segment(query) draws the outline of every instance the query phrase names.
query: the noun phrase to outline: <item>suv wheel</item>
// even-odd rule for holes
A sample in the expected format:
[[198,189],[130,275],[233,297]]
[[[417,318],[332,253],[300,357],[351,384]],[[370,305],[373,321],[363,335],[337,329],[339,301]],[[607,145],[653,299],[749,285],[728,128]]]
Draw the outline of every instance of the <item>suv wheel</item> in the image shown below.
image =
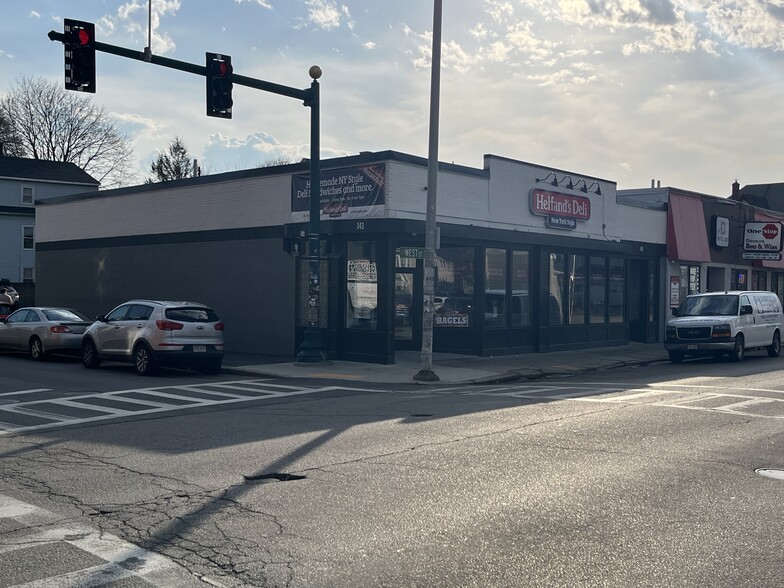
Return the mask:
[[29,344],[29,348],[31,356],[34,360],[39,361],[45,360],[47,358],[47,354],[44,350],[41,340],[37,337],[33,337]]
[[146,344],[142,343],[135,348],[133,359],[136,373],[141,376],[147,376],[153,374],[157,368],[152,357],[152,352]]
[[777,331],[773,336],[773,340],[771,345],[767,347],[767,352],[770,357],[776,357],[780,356],[781,350],[781,342],[780,335]]
[[735,344],[730,356],[731,361],[735,362],[739,362],[743,361],[745,354],[745,347],[744,340],[742,335],[738,335],[735,339]]
[[89,369],[94,369],[99,367],[101,363],[95,345],[91,339],[87,339],[82,342],[81,351],[82,362],[84,366]]

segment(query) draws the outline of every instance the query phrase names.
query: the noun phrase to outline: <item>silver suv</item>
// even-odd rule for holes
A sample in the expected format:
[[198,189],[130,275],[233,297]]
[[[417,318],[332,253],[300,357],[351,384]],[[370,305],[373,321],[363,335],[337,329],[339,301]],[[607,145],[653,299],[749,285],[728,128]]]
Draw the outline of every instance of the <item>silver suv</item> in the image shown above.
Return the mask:
[[132,361],[138,375],[151,375],[160,364],[176,364],[187,365],[208,374],[218,373],[221,369],[224,352],[223,330],[224,325],[213,310],[201,303],[143,300],[131,300],[117,307],[105,316],[101,315],[84,333],[81,345],[82,364],[89,369],[99,368],[101,360]]

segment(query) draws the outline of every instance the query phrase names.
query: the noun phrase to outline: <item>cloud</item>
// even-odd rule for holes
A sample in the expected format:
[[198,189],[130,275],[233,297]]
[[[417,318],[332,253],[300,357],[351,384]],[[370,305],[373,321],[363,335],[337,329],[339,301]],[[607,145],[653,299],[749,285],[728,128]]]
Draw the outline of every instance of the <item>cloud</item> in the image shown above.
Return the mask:
[[268,9],[272,9],[272,6],[268,1],[264,0],[236,0],[234,1],[238,4],[242,4],[244,2],[254,3],[264,8]]
[[[276,138],[266,132],[256,132],[244,138],[225,136],[220,133],[216,133],[210,136],[208,142],[203,149],[203,154],[206,161],[206,166],[210,169],[211,173],[256,167],[266,161],[277,159],[290,159],[296,162],[309,155],[309,148],[308,144],[300,145],[281,145]],[[216,162],[220,162],[226,169],[215,169]]]
[[309,8],[308,21],[317,27],[326,30],[330,30],[340,27],[344,21],[349,29],[353,29],[355,24],[350,14],[347,6],[343,5],[339,8],[333,0],[306,0],[306,3]]
[[[148,35],[148,5],[137,0],[124,3],[117,9],[115,14],[107,14],[99,18],[96,24],[99,30],[103,35],[112,36],[120,29],[146,46]],[[156,0],[152,5],[152,31],[151,38],[153,53],[160,55],[173,52],[176,46],[173,40],[166,34],[159,33],[161,18],[168,15],[176,15],[181,6],[181,0]]]
[[31,10],[29,16],[32,18],[41,18],[41,17],[40,13],[36,12],[35,10]]

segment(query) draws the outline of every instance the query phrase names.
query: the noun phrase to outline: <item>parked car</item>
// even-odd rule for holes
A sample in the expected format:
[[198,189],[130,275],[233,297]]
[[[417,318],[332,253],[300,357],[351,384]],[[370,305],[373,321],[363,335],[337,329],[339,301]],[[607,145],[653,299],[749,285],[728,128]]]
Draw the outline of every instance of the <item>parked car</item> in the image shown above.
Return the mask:
[[0,347],[15,350],[28,350],[34,360],[44,360],[51,352],[79,352],[83,334],[93,321],[83,313],[72,309],[52,307],[27,307],[15,311],[5,318],[0,318]]
[[87,329],[82,339],[81,352],[83,365],[90,369],[98,368],[102,360],[108,360],[132,362],[138,375],[151,375],[159,365],[186,365],[208,374],[218,373],[221,369],[224,352],[224,325],[212,309],[200,303],[180,301],[131,300],[120,305],[107,314],[99,316],[94,324]]
[[5,318],[13,312],[13,306],[9,304],[4,303],[0,303],[0,319]]
[[13,307],[17,307],[19,303],[20,297],[17,291],[11,286],[7,284],[0,284],[0,303],[7,304],[11,305]]
[[775,293],[763,291],[730,291],[705,293],[688,296],[673,313],[675,317],[666,324],[664,345],[672,362],[679,363],[687,356],[723,355],[728,354],[733,361],[742,361],[747,349],[766,349],[769,356],[778,357],[781,352],[781,338],[784,327],[784,316],[781,303]]

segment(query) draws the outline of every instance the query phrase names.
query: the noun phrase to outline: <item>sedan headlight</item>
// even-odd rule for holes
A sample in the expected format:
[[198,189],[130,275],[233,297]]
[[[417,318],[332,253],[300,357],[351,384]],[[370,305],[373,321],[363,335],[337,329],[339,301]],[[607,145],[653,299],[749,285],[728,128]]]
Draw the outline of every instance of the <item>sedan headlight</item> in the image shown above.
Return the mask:
[[731,326],[728,324],[724,324],[720,325],[713,326],[712,338],[731,338]]

